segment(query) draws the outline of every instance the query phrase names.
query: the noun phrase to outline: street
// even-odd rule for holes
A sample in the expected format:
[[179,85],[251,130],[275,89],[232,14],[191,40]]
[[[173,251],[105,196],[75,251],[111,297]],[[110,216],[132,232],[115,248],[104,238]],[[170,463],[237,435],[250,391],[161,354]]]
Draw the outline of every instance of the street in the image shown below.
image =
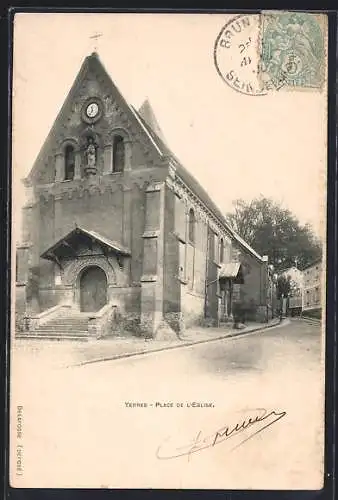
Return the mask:
[[[324,383],[322,338],[319,326],[296,319],[264,331],[236,338],[210,342],[152,354],[67,368],[55,368],[51,360],[41,358],[37,350],[24,352],[14,358],[16,377],[12,382],[12,410],[15,414],[17,405],[21,405],[23,418],[22,433],[24,474],[15,480],[18,486],[61,487],[207,488],[224,489],[251,488],[320,489],[322,478]],[[242,432],[238,432],[239,425],[257,417],[257,421]],[[224,439],[225,426],[232,438]],[[13,442],[17,439],[13,430]]]

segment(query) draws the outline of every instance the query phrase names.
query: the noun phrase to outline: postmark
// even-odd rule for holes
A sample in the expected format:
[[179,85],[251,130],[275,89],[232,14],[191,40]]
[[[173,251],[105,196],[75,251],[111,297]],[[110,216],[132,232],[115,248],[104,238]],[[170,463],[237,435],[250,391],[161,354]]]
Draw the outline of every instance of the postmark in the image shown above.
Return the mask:
[[319,15],[278,11],[256,14],[249,14],[239,15],[233,18],[221,29],[214,46],[214,61],[217,72],[226,84],[242,94],[259,96],[283,89],[322,89],[325,78],[325,30],[324,15]]

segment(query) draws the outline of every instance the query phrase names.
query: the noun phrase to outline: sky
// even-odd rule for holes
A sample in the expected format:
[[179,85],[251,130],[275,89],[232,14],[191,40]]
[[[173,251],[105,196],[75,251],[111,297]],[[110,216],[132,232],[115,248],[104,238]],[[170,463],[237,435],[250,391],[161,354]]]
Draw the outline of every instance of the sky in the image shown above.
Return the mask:
[[[197,179],[224,213],[231,210],[233,200],[240,198],[248,201],[261,195],[270,197],[292,211],[301,223],[311,223],[316,234],[323,237],[325,214],[326,184],[326,91],[278,91],[265,96],[248,96],[237,92],[223,81],[216,70],[213,57],[214,43],[221,29],[234,14],[183,14],[22,14],[16,14],[14,26],[13,114],[13,186],[14,222],[20,223],[20,209],[24,201],[24,191],[20,179],[28,174],[86,56],[96,51],[111,77],[128,102],[138,108],[145,98],[149,99],[168,145],[184,165]],[[102,35],[96,40],[91,37],[97,33]]]

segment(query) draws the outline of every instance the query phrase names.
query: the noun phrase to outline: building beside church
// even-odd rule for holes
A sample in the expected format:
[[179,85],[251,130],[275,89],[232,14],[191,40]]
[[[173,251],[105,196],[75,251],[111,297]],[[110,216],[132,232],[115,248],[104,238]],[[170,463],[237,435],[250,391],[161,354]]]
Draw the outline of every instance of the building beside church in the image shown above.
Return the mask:
[[318,259],[307,266],[303,268],[304,285],[302,292],[302,311],[306,314],[314,313],[316,315],[320,317],[322,306],[322,274],[323,268],[321,259]]
[[302,309],[303,283],[303,273],[297,266],[293,266],[279,272],[279,276],[283,276],[290,280],[290,292],[288,298],[288,307],[290,315],[296,315],[301,313]]
[[23,240],[17,249],[16,312],[26,317],[22,328],[41,336],[51,333],[61,336],[70,331],[83,335],[103,336],[117,329],[129,330],[145,336],[177,335],[186,327],[207,322],[215,325],[232,317],[234,304],[240,304],[250,310],[257,320],[266,321],[271,315],[271,295],[268,262],[234,232],[204,189],[181,164],[168,147],[148,101],[138,111],[127,103],[105,70],[97,54],[93,53],[85,59],[76,79],[28,176],[24,181],[29,198],[23,209]]

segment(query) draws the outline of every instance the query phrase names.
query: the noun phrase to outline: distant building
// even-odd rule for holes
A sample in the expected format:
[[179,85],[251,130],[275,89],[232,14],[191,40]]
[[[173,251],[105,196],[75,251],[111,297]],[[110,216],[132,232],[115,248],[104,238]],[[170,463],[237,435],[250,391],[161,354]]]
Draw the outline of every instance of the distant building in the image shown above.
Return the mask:
[[295,266],[291,267],[281,271],[280,272],[279,274],[284,276],[287,277],[289,276],[291,280],[296,286],[297,289],[301,289],[303,285],[303,272]]
[[322,262],[320,258],[318,260],[303,268],[303,283],[302,304],[302,308],[303,312],[310,311],[321,310],[321,292],[322,270]]
[[287,278],[289,277],[291,281],[291,290],[288,299],[288,308],[292,310],[297,310],[301,311],[302,307],[303,280],[303,272],[295,266],[290,267],[282,271],[278,274]]

